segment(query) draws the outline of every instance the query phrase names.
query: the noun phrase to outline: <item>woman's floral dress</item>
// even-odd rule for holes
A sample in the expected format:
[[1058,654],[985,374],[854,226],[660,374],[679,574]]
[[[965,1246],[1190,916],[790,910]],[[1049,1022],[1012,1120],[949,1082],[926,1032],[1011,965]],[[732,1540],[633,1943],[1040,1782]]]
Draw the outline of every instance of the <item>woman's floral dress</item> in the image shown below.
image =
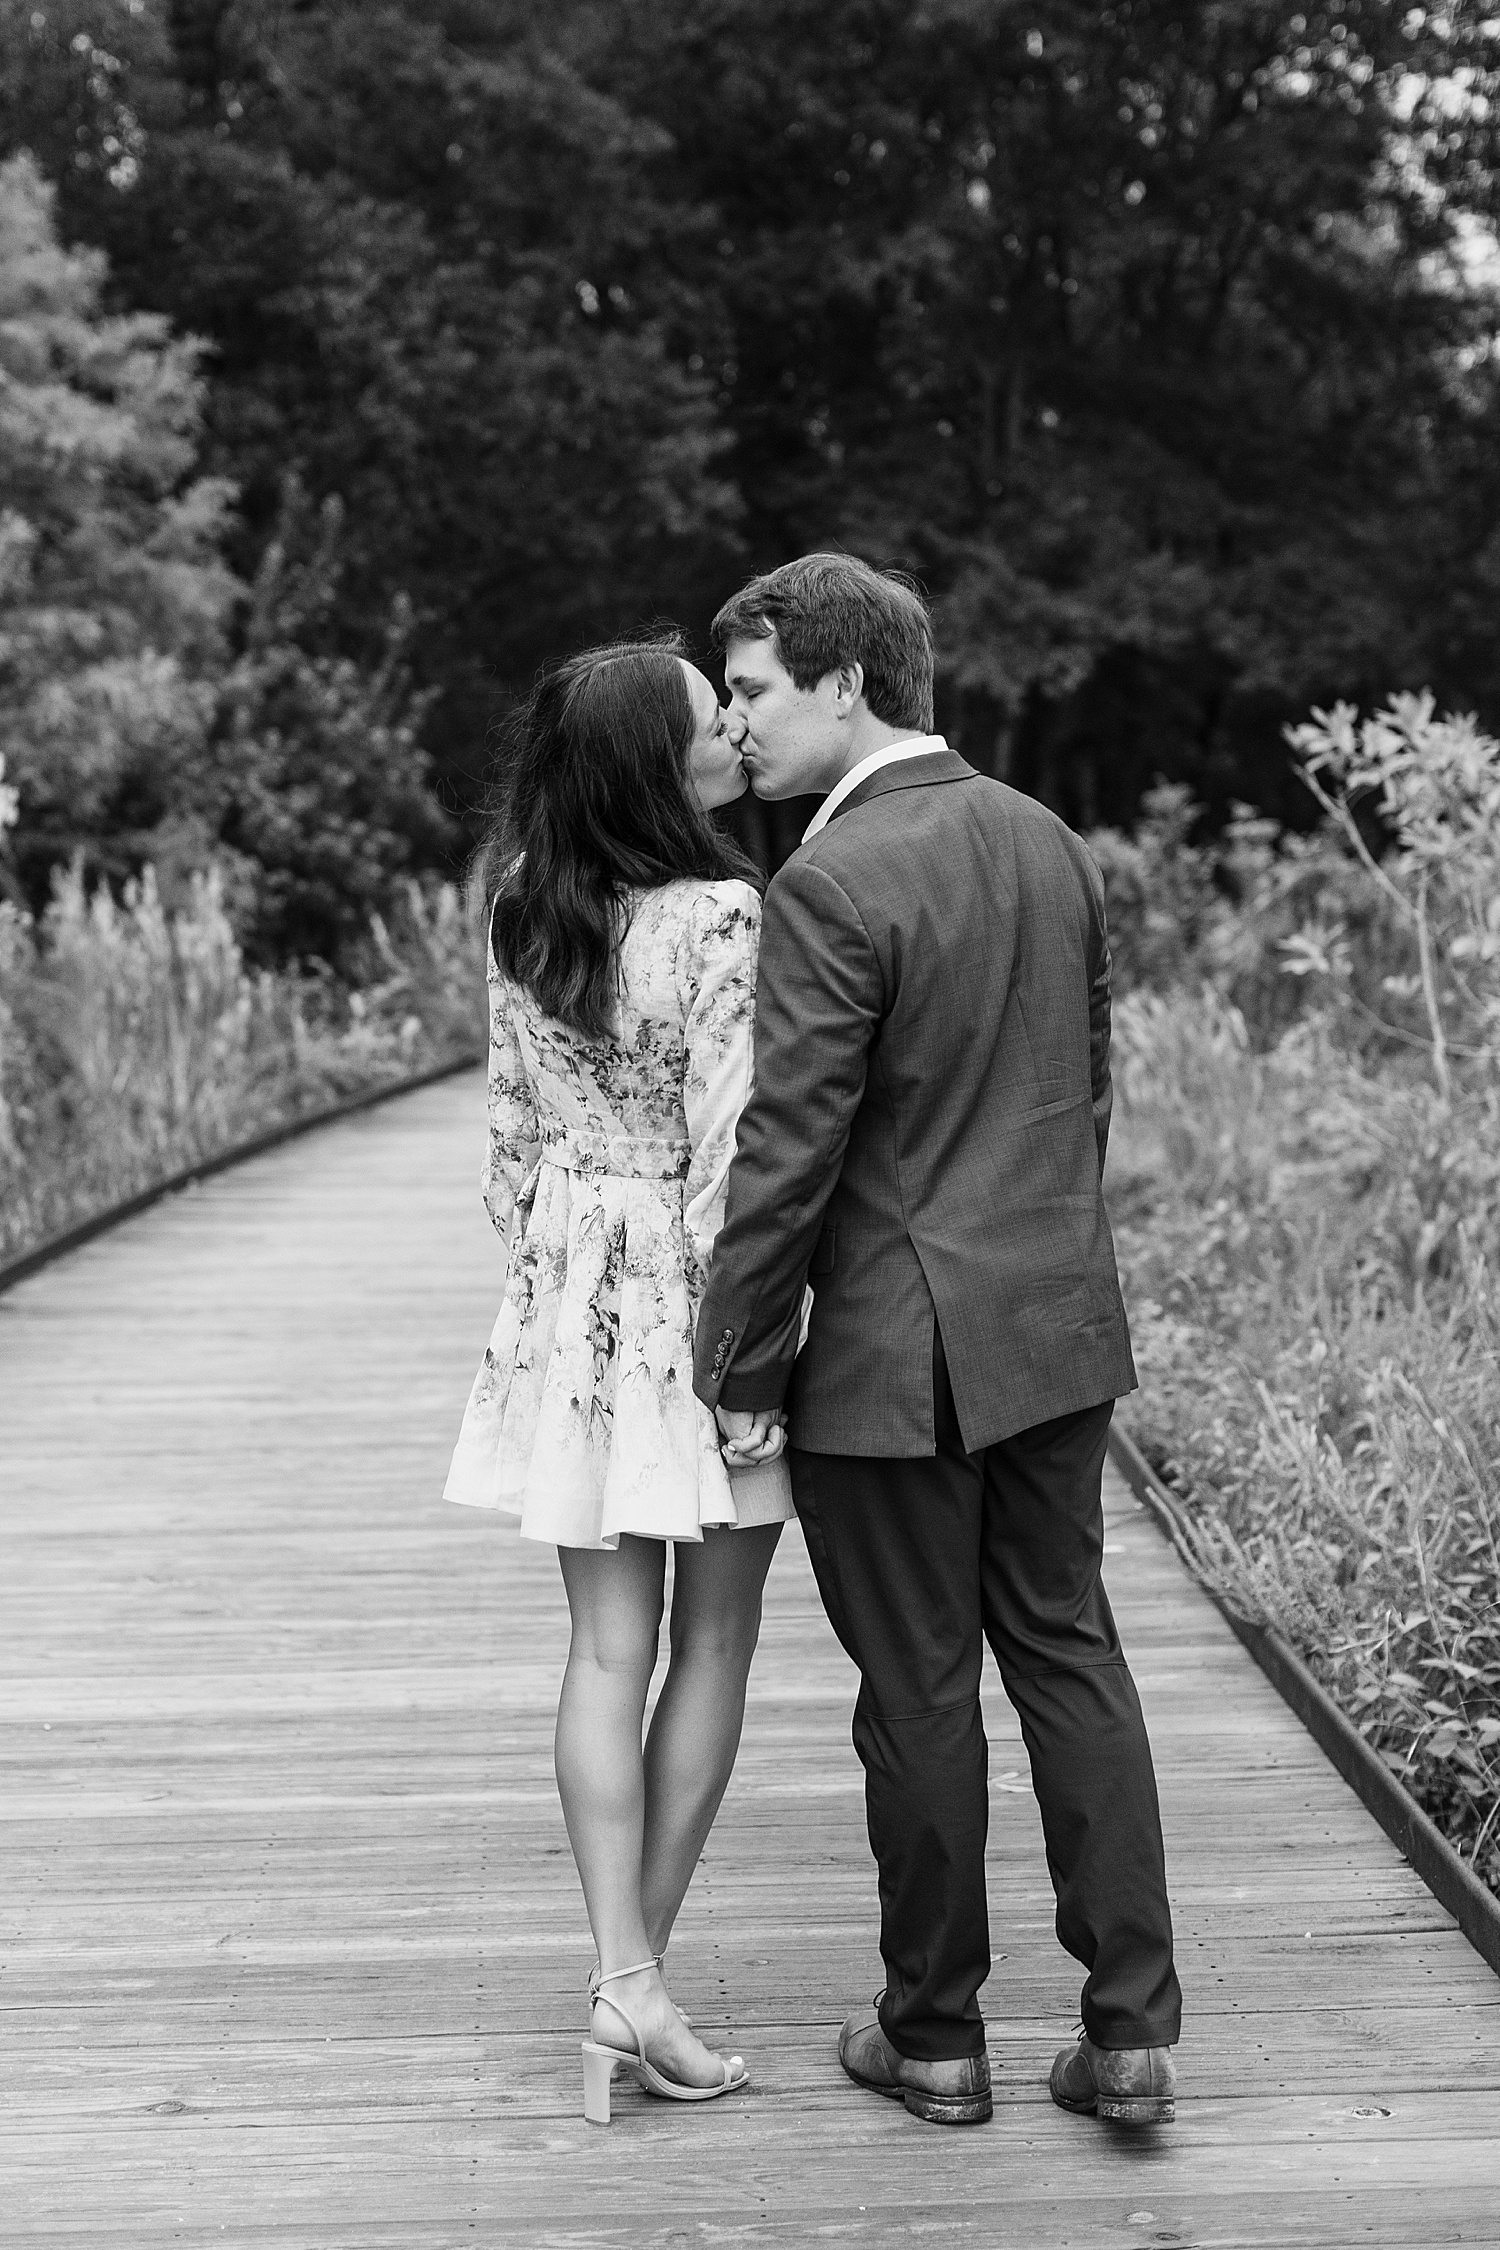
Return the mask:
[[683,880],[636,894],[619,958],[616,1036],[593,1040],[541,1012],[528,993],[490,968],[489,1144],[482,1186],[487,1209],[510,1249],[504,1300],[470,1397],[446,1486],[447,1498],[519,1515],[522,1534],[566,1546],[614,1548],[621,1533],[698,1541],[704,1526],[786,1521],[793,1513],[785,1461],[728,1472],[720,1455],[714,1418],[692,1392],[693,1331],[724,1203],[738,1117],[752,1088],[752,1027],[761,902],[743,882]]

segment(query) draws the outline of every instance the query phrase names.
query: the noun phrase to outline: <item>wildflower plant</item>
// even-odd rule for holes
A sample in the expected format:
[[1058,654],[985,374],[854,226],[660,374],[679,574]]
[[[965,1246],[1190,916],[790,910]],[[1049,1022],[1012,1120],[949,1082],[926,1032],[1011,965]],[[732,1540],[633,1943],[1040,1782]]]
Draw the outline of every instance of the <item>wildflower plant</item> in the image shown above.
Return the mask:
[[[1364,721],[1344,703],[1289,732],[1304,779],[1404,936],[1414,959],[1408,968],[1387,970],[1381,988],[1404,1011],[1418,1006],[1434,1083],[1445,1102],[1453,1097],[1455,1060],[1479,1063],[1490,1076],[1500,1067],[1500,744],[1480,731],[1473,717],[1437,717],[1431,694],[1394,696],[1385,710]],[[1319,935],[1307,928],[1284,942],[1285,965],[1295,973],[1347,978],[1350,962],[1348,929],[1335,918]],[[1370,811],[1391,846],[1377,857],[1359,815]],[[1386,1026],[1394,1039],[1410,1039],[1410,1031],[1395,1020]]]
[[[1159,803],[1136,847],[1145,864],[1196,853],[1178,935],[1154,933],[1154,955],[1171,973],[1125,991],[1115,1011],[1118,1102],[1108,1181],[1144,1387],[1124,1416],[1183,1497],[1200,1574],[1241,1613],[1273,1625],[1295,1645],[1483,1877],[1500,1888],[1500,1017],[1500,748],[1469,719],[1438,716],[1430,696],[1401,696],[1366,720],[1343,706],[1291,731],[1292,746],[1326,820],[1311,838],[1280,839],[1244,820],[1217,849],[1191,844],[1185,805]],[[1115,839],[1101,855],[1128,962],[1142,954]],[[1158,883],[1151,896],[1158,926],[1172,893]]]

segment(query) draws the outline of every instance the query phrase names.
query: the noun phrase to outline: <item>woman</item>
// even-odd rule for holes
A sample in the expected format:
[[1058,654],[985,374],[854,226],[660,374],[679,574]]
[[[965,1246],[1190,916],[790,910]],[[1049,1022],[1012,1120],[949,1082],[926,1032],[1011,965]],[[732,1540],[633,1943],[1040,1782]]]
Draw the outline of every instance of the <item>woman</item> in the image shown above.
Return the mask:
[[[692,1383],[692,1334],[750,1075],[759,900],[750,865],[708,818],[748,786],[713,687],[667,640],[589,650],[542,680],[518,727],[501,808],[482,860],[489,904],[491,1033],[486,1204],[510,1248],[504,1301],[464,1418],[446,1496],[520,1515],[522,1535],[556,1542],[573,1625],[555,1737],[558,1786],[598,1953],[584,2054],[586,2116],[608,2122],[610,2077],[621,2063],[658,2095],[702,2101],[746,2084],[742,2062],[710,2053],[669,2001],[660,1959],[734,1765],[764,1582],[783,1523],[793,1514],[779,1431],[732,1473]],[[643,1752],[643,1714],[657,1653],[667,1540],[676,1543],[669,1666]]]

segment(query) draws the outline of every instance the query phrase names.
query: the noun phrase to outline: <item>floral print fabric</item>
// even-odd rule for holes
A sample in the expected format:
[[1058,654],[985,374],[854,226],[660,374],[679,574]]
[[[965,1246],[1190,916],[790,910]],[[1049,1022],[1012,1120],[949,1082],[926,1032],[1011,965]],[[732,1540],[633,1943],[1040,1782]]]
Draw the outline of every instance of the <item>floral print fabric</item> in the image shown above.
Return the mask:
[[563,1545],[613,1548],[621,1533],[696,1541],[704,1527],[787,1520],[793,1513],[785,1462],[726,1471],[713,1418],[692,1392],[692,1337],[724,1201],[738,1118],[752,1087],[752,1034],[760,899],[742,882],[681,881],[635,895],[619,955],[615,1036],[596,1041],[543,1014],[529,995],[488,964],[491,1026],[484,1201],[509,1250],[504,1300],[470,1397],[445,1490],[447,1498],[519,1515],[523,1534]]

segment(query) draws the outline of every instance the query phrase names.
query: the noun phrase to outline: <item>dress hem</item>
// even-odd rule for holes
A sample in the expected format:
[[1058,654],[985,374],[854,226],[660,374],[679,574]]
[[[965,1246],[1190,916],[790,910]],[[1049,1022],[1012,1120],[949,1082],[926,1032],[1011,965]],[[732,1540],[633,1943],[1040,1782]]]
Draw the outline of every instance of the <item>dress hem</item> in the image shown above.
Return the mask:
[[796,1520],[794,1511],[789,1505],[785,1513],[753,1513],[748,1521],[720,1518],[701,1521],[695,1530],[667,1530],[657,1527],[639,1528],[626,1524],[618,1526],[611,1535],[588,1540],[561,1538],[555,1532],[531,1527],[526,1524],[524,1499],[515,1496],[487,1497],[445,1489],[441,1498],[447,1503],[497,1515],[517,1525],[522,1536],[536,1543],[585,1551],[616,1552],[621,1535],[656,1540],[666,1543],[702,1544],[706,1532],[747,1530]]
[[[721,1521],[700,1525],[696,1533],[636,1530],[624,1525],[613,1537],[590,1541],[561,1539],[553,1533],[527,1528],[521,1506],[446,1493],[442,1496],[447,1503],[498,1515],[517,1525],[520,1535],[534,1543],[587,1552],[616,1552],[621,1536],[656,1540],[666,1544],[702,1544],[705,1532],[763,1528],[762,1524]],[[791,1519],[769,1519],[777,1522]]]

